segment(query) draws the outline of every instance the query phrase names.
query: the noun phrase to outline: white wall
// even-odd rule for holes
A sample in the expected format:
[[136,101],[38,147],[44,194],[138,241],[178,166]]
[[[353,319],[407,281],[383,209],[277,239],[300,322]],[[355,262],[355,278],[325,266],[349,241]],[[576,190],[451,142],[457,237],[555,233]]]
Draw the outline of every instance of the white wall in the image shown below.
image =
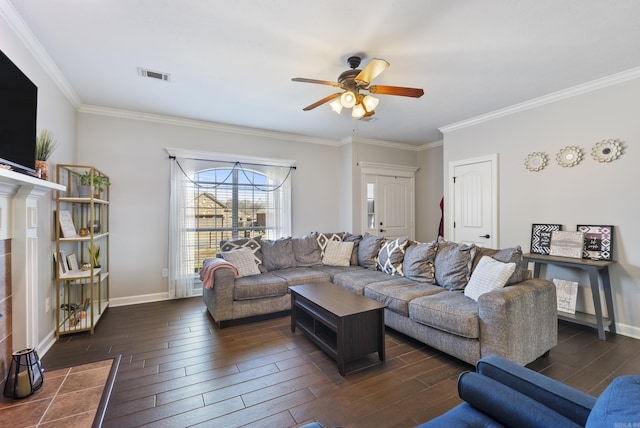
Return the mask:
[[442,142],[429,144],[429,146],[418,151],[417,156],[419,169],[416,174],[416,240],[423,242],[428,242],[437,238],[441,215],[439,204],[443,195],[443,149]]
[[[636,188],[640,175],[640,153],[637,148],[640,137],[637,114],[640,109],[640,79],[635,79],[481,123],[448,131],[444,137],[444,163],[446,175],[449,162],[495,153],[499,154],[499,225],[500,247],[521,245],[526,252],[530,246],[531,223],[562,223],[565,230],[576,230],[576,224],[615,225],[613,258],[619,263],[610,268],[618,332],[640,338],[640,244],[639,201]],[[591,155],[591,149],[597,141],[616,137],[625,142],[625,153],[621,158],[609,164],[596,162]],[[557,269],[550,269],[549,277],[579,280],[581,287],[578,308],[593,313],[593,305],[584,285],[588,283],[586,277]],[[555,156],[561,148],[574,145],[584,148],[584,159],[580,164],[571,168],[560,167],[555,160]],[[543,171],[531,172],[524,168],[524,159],[530,152],[543,151],[551,158],[548,165]],[[449,185],[445,180],[445,195]],[[447,212],[451,201],[446,201]]]
[[[55,164],[73,162],[76,150],[76,111],[73,105],[59,89],[33,53],[20,39],[4,19],[0,18],[0,48],[38,88],[37,131],[48,129],[53,132],[58,142],[58,147],[49,160],[50,180],[55,181]],[[51,306],[55,305],[53,288],[55,287],[52,255],[55,248],[52,211],[55,204],[52,197],[43,197],[38,202],[38,233],[39,243],[38,256],[39,260],[38,279],[38,341],[43,342],[55,328],[54,314],[52,310],[45,312],[45,298],[51,298]]]
[[110,275],[111,297],[115,299],[146,295],[150,298],[160,298],[167,290],[167,279],[161,277],[161,269],[168,266],[168,212],[170,159],[163,148],[167,147],[295,160],[297,168],[292,175],[292,235],[300,236],[315,230],[336,231],[340,229],[339,202],[341,150],[338,145],[316,144],[273,138],[266,133],[243,134],[223,132],[204,124],[200,127],[180,125],[190,123],[173,120],[169,123],[80,112],[78,127],[78,162],[91,164],[109,175],[112,182],[111,193]]

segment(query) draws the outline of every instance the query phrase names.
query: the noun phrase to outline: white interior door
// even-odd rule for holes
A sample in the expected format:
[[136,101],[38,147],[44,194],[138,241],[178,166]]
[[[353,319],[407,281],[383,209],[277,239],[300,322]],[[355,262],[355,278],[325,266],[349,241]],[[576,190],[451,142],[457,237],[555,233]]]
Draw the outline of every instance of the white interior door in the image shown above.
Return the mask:
[[379,202],[378,229],[378,235],[380,235],[391,238],[406,236],[412,239],[413,220],[413,179],[401,177],[377,176],[377,198]]
[[457,242],[474,243],[480,246],[498,248],[497,229],[497,157],[488,157],[456,162],[450,166],[452,205],[452,240]]

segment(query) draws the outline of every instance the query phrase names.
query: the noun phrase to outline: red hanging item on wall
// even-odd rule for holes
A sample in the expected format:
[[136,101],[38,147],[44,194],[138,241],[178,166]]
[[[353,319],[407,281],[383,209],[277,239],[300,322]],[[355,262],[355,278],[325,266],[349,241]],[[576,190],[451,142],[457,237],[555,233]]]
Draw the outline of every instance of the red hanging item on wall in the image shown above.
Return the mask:
[[444,197],[442,197],[440,203],[441,218],[439,228],[438,236],[440,237],[444,237],[444,210],[443,212],[444,205]]

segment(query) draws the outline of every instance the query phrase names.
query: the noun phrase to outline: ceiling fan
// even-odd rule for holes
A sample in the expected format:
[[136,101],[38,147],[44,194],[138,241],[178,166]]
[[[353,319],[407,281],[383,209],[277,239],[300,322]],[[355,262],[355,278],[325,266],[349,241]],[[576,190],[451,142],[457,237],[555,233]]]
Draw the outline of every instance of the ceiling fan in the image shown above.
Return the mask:
[[[350,56],[347,61],[351,69],[340,74],[336,82],[304,78],[292,78],[292,81],[327,85],[340,88],[344,91],[332,94],[304,108],[303,111],[308,111],[328,102],[334,111],[339,114],[343,108],[352,108],[352,117],[362,119],[373,115],[380,100],[369,94],[393,95],[420,98],[424,93],[424,89],[384,85],[371,85],[371,81],[380,74],[390,65],[385,59],[373,58],[362,70],[358,69],[361,62],[361,56]],[[361,94],[360,91],[369,91],[367,95]]]

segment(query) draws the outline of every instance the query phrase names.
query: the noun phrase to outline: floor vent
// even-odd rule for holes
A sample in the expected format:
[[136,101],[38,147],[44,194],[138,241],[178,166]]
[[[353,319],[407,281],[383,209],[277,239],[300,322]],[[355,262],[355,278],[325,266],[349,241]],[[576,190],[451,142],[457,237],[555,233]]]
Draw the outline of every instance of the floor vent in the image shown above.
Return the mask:
[[165,81],[170,81],[170,75],[169,73],[165,73],[154,71],[149,70],[138,67],[138,73],[140,76]]

